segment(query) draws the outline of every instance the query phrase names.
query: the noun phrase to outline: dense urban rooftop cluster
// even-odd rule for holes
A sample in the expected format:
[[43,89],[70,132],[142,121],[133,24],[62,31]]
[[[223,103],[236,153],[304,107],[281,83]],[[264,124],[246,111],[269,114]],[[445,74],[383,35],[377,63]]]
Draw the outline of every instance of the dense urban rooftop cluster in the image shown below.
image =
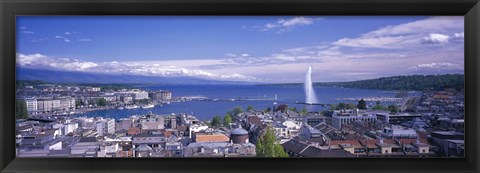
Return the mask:
[[213,121],[200,121],[195,116],[184,113],[133,115],[126,118],[116,119],[101,117],[85,117],[69,115],[77,112],[108,108],[127,108],[134,105],[144,106],[181,100],[173,97],[171,91],[146,91],[137,89],[105,90],[95,87],[81,87],[42,85],[38,86],[28,86],[17,91],[18,98],[25,101],[29,118],[18,119],[16,123],[16,134],[17,156],[22,157],[254,157],[259,155],[259,141],[271,128],[275,135],[275,143],[280,145],[289,157],[464,157],[464,93],[452,90],[424,92],[420,97],[403,97],[404,102],[398,105],[399,110],[392,111],[373,109],[373,106],[313,112],[298,111],[285,105],[278,105],[272,108],[258,110],[250,108],[245,111],[238,109],[229,113],[232,119],[220,124]]

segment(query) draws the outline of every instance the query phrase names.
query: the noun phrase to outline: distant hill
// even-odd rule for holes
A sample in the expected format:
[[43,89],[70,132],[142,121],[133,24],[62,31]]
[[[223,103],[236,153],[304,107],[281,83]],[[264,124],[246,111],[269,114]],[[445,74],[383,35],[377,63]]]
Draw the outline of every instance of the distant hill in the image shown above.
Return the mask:
[[247,84],[246,82],[224,81],[210,80],[192,77],[169,77],[151,76],[129,75],[100,74],[87,73],[81,72],[70,72],[60,71],[44,70],[21,68],[17,68],[16,80],[34,80],[46,82],[61,83],[96,83],[105,84],[109,83],[128,84]]
[[[338,87],[353,88],[368,89],[391,90],[413,90],[417,91],[432,90],[442,90],[446,88],[454,88],[457,90],[464,90],[464,74],[446,74],[444,75],[421,75],[399,76],[383,77],[374,79],[354,81],[344,82],[318,82],[314,83],[314,86],[331,87]],[[304,85],[300,83],[290,83],[288,84],[272,84],[274,85],[295,86]]]

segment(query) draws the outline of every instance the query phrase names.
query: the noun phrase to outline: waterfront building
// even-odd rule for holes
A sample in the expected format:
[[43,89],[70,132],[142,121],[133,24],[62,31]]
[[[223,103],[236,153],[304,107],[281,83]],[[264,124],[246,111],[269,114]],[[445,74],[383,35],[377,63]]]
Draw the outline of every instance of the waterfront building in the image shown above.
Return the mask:
[[26,104],[27,108],[27,111],[30,113],[36,113],[38,110],[38,105],[37,100],[33,98],[28,98],[30,99],[25,99]]
[[149,98],[156,101],[159,100],[161,100],[161,93],[156,91],[154,92],[149,92]]
[[39,112],[51,112],[53,109],[53,101],[50,99],[43,98],[41,99],[37,99],[37,108]]
[[149,98],[149,96],[148,92],[135,89],[135,90],[130,91],[129,93],[132,94],[134,100],[138,100],[147,99]]
[[128,104],[133,102],[133,96],[129,95],[120,95],[120,101],[123,103]]
[[65,110],[75,110],[76,103],[76,99],[73,97],[61,97],[59,98],[60,104],[61,109],[60,107],[60,109]]
[[161,96],[161,100],[167,101],[172,99],[172,93],[173,92],[164,90],[160,92]]
[[334,111],[333,115],[332,116],[332,123],[333,127],[339,130],[341,129],[343,124],[348,124],[355,121],[370,122],[375,122],[377,118],[376,115],[371,112],[367,112],[363,110],[356,109],[354,110],[340,110]]

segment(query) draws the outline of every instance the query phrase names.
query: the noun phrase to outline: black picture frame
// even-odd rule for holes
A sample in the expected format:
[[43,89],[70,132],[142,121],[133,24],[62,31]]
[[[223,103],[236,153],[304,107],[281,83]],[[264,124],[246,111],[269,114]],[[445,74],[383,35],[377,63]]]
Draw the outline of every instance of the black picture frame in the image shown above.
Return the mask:
[[[479,87],[480,47],[480,4],[478,0],[328,0],[102,0],[0,0],[1,29],[0,33],[1,43],[0,50],[1,54],[0,63],[0,172],[145,172],[277,172],[478,172],[480,163],[479,157],[480,139],[479,127],[480,103]],[[204,158],[200,159],[182,158],[135,158],[131,159],[125,158],[116,159],[108,158],[15,158],[14,116],[15,82],[15,19],[16,15],[465,15],[465,108],[466,136],[465,143],[466,151],[465,158],[410,158],[406,159],[392,158],[386,158],[348,159],[344,158],[332,159],[288,159],[271,158],[267,159],[249,158]]]

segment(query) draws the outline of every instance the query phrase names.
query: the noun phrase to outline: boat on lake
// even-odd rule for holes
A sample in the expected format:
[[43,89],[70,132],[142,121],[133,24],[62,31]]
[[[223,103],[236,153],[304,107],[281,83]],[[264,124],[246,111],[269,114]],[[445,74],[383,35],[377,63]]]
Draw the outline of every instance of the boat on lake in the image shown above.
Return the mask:
[[124,109],[136,109],[140,107],[136,105],[129,105],[124,107],[126,108]]
[[146,109],[153,108],[156,106],[153,104],[149,104],[147,105],[142,105],[142,109]]

